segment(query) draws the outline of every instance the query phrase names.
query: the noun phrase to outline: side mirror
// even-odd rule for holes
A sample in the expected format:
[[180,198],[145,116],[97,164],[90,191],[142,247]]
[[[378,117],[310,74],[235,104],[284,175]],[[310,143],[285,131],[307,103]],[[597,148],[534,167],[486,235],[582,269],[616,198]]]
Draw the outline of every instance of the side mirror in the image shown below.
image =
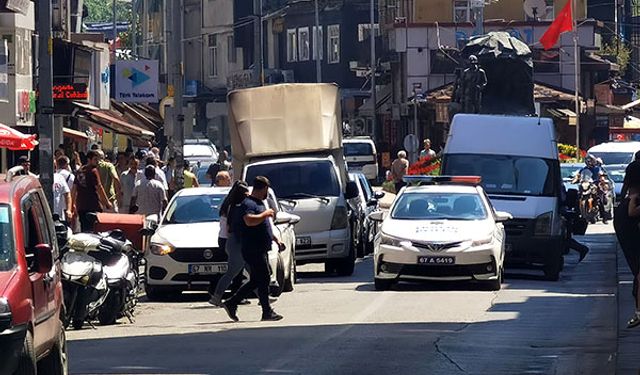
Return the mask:
[[358,196],[359,194],[358,188],[356,182],[354,181],[349,181],[346,186],[345,199],[352,199]]
[[378,206],[378,202],[379,203],[377,198],[372,198],[367,202],[367,206],[370,207],[374,207]]
[[151,215],[150,215],[145,218],[145,227],[156,230],[159,224],[159,219],[160,221],[159,215],[155,214]]
[[375,222],[382,222],[384,219],[384,211],[380,210],[378,211],[376,211],[368,215],[369,219]]
[[299,223],[301,219],[300,216],[292,214],[289,214],[291,218],[291,220],[289,222],[290,225],[295,225]]
[[53,266],[53,258],[52,249],[49,244],[37,244],[34,250],[34,254],[35,262],[32,271],[43,274],[49,273]]
[[381,199],[385,196],[385,192],[383,191],[377,191],[375,192],[374,193],[374,197],[376,200],[380,200]]
[[286,224],[291,222],[291,215],[286,212],[281,212],[283,211],[276,213],[276,217],[274,221],[274,224],[278,225],[282,224]]
[[498,211],[496,213],[495,221],[501,223],[511,220],[513,217],[510,213],[506,212]]

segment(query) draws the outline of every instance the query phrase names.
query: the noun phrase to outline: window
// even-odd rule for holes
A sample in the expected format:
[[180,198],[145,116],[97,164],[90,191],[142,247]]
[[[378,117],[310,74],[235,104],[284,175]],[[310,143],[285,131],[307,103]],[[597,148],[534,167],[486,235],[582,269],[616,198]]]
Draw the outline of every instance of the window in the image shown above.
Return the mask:
[[236,47],[235,44],[234,38],[232,35],[227,37],[228,61],[230,63],[236,63],[237,61]]
[[4,204],[0,206],[0,272],[7,271],[13,268],[16,264],[16,258],[14,244],[14,239],[10,217],[11,213],[10,207]]
[[296,29],[287,29],[287,62],[294,62],[298,61],[297,38]]
[[218,66],[217,61],[218,57],[217,40],[217,35],[213,34],[208,36],[209,61],[209,77],[217,77],[218,73]]
[[328,45],[328,63],[339,63],[340,59],[340,25],[330,25],[327,27],[328,35],[327,43]]
[[163,224],[184,224],[210,222],[216,222],[220,220],[219,209],[226,195],[182,195],[173,200],[166,213]]
[[308,61],[310,57],[309,44],[309,27],[302,27],[298,29],[298,52],[300,61]]
[[[362,42],[368,39],[369,38],[371,26],[370,23],[366,23],[368,24],[359,24],[358,27],[358,42]],[[376,37],[380,35],[380,31],[379,24],[374,24],[375,35]]]
[[323,38],[323,27],[321,26],[317,29],[314,25],[313,30],[313,56],[314,60],[318,59],[318,54],[320,60],[323,60],[323,54],[324,56],[323,49],[324,51]]
[[470,4],[470,0],[454,0],[454,22],[459,23],[464,22],[468,22],[472,21],[472,18]]

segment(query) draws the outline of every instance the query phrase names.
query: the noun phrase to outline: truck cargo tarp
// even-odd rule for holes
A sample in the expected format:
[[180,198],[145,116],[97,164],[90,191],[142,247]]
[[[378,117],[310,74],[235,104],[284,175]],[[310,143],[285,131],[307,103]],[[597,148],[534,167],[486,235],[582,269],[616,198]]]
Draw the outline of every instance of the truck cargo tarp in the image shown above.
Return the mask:
[[513,114],[524,115],[535,114],[534,99],[533,64],[531,51],[525,43],[505,32],[490,32],[490,33],[472,38],[462,51],[461,55],[466,59],[471,55],[475,55],[479,61],[481,68],[485,70],[488,82],[482,93],[482,99],[481,112],[491,114]]

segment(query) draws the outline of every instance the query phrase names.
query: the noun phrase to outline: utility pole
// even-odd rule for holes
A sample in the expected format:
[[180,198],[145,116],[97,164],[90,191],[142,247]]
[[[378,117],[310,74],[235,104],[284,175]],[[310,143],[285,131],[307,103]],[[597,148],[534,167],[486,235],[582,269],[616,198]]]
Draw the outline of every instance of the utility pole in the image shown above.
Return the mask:
[[113,45],[112,60],[115,65],[116,61],[116,51],[117,29],[117,0],[113,0],[112,6],[113,18],[112,16],[113,28]]
[[377,132],[376,130],[377,126],[376,109],[377,105],[376,92],[376,73],[377,63],[376,59],[375,38],[375,0],[370,0],[370,55],[371,63],[370,61],[371,69],[371,90],[372,112],[372,130],[374,142],[377,141]]
[[315,23],[314,44],[315,45],[314,54],[316,59],[315,63],[316,67],[316,82],[321,84],[322,80],[322,69],[321,67],[322,61],[320,58],[320,52],[322,49],[322,41],[320,37],[321,33],[320,32],[319,11],[318,0],[314,0],[315,10]]
[[254,22],[254,74],[256,75],[255,80],[257,86],[261,86],[264,85],[264,71],[262,38],[262,0],[254,0],[254,9],[258,9],[253,16]]
[[176,190],[182,189],[184,181],[183,175],[184,165],[183,152],[184,134],[183,95],[183,87],[184,83],[183,72],[183,59],[182,32],[184,11],[183,10],[183,0],[170,1],[169,11],[171,11],[169,19],[172,20],[172,24],[169,41],[168,50],[173,52],[167,54],[170,58],[171,82],[174,88],[173,129],[172,136],[170,142],[170,155],[175,156],[176,164],[175,174],[173,180],[176,185]]
[[37,25],[38,37],[39,41],[38,46],[38,59],[39,63],[38,76],[38,85],[39,95],[38,102],[37,121],[39,137],[39,161],[40,181],[50,206],[53,207],[53,148],[54,120],[53,115],[54,111],[53,92],[52,88],[53,84],[53,66],[52,55],[53,51],[52,28],[52,7],[51,0],[41,0],[37,2],[38,8],[39,19]]
[[574,95],[576,119],[576,158],[579,162],[581,158],[580,151],[580,107],[579,86],[580,88],[579,71],[580,67],[579,62],[580,61],[578,39],[578,32],[576,16],[577,15],[576,6],[576,0],[569,0],[572,1],[571,5],[573,28],[574,33],[573,37],[574,47],[574,68],[575,90]]

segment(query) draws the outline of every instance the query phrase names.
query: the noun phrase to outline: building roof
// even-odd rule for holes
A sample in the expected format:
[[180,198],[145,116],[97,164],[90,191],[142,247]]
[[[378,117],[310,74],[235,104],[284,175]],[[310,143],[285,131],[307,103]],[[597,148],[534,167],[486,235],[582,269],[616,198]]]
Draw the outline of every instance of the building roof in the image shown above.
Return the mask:
[[[567,90],[551,86],[538,82],[534,84],[534,100],[538,102],[574,101],[574,95],[568,92]],[[453,83],[450,83],[428,91],[425,96],[428,102],[435,103],[443,103],[450,102],[453,91]]]

